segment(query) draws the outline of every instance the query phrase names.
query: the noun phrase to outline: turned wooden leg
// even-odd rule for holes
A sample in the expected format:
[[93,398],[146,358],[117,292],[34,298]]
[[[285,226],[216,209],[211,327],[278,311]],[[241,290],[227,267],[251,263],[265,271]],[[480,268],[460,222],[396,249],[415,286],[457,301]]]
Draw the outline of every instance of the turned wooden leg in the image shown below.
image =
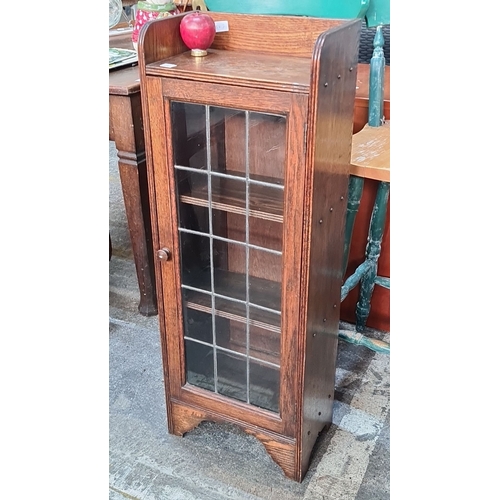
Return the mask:
[[145,152],[140,93],[124,96],[110,96],[110,123],[113,127],[110,131],[110,140],[114,140],[117,149],[118,161],[122,190],[140,293],[139,312],[147,317],[158,313],[156,296],[150,213]]
[[364,183],[364,178],[353,175],[352,174],[349,178],[348,197],[347,201],[346,218],[346,225],[344,241],[343,260],[343,277],[347,269],[347,268],[355,220],[359,209]]
[[360,293],[359,300],[356,307],[356,330],[360,332],[364,332],[370,310],[371,300],[377,275],[378,261],[381,251],[382,238],[385,225],[390,184],[387,182],[380,182],[375,200],[370,224],[365,263],[369,265],[360,282]]

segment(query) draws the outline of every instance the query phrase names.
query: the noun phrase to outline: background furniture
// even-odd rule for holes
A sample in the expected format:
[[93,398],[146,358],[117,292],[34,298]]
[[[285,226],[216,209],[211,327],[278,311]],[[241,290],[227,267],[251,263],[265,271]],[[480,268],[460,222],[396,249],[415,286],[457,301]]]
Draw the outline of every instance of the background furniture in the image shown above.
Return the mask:
[[344,19],[363,18],[368,11],[370,0],[324,0],[321,2],[309,2],[301,0],[275,0],[271,1],[259,0],[239,0],[236,2],[233,0],[205,0],[208,10],[215,12],[279,15],[292,15]]
[[259,439],[288,476],[300,482],[307,470],[313,447],[319,433],[331,424],[337,347],[345,213],[356,80],[357,50],[361,20],[347,21],[290,16],[257,16],[211,12],[214,21],[228,21],[229,30],[217,34],[207,57],[195,59],[179,37],[180,15],[149,23],[140,34],[139,55],[150,190],[160,329],[162,342],[169,432],[182,435],[206,419],[234,423]]
[[[138,308],[140,313],[146,316],[157,314],[157,307],[152,249],[152,239],[144,139],[142,119],[142,109],[139,76],[137,66],[109,71],[109,140],[114,141],[117,149],[119,169],[122,189],[140,293]],[[110,46],[117,47],[132,48],[131,33],[127,33],[122,36],[110,38]]]
[[[379,180],[368,177],[364,177],[362,190],[356,217],[352,231],[351,245],[348,257],[346,277],[352,275],[365,259],[367,236],[369,234],[373,208],[376,201],[379,188]],[[380,26],[368,27],[364,20],[360,38],[359,61],[365,63],[370,63],[374,50],[375,35],[379,29],[383,43],[382,47],[385,61],[383,73],[383,115],[386,121],[390,119],[390,24],[385,24]],[[390,294],[387,288],[376,286],[370,301],[370,310],[365,326],[388,332],[390,328]],[[370,65],[360,64],[358,68],[358,85],[357,98],[363,96],[363,106],[357,105],[355,109],[353,131],[353,145],[357,142],[356,134],[363,129],[368,122]],[[387,203],[380,253],[377,264],[378,274],[383,277],[389,279],[390,275],[390,198]],[[357,323],[356,312],[360,289],[358,284],[353,291],[342,301],[341,312],[341,319],[349,323]],[[377,0],[378,13],[372,11],[372,16],[385,23],[389,23],[389,7],[384,0]]]
[[378,260],[380,256],[389,195],[390,177],[390,135],[389,122],[385,120],[383,111],[384,105],[384,71],[385,63],[382,30],[379,25],[374,41],[374,50],[370,65],[370,72],[368,124],[359,132],[353,135],[349,188],[344,255],[344,271],[347,265],[353,226],[359,206],[365,178],[378,181],[376,197],[373,205],[364,260],[352,274],[347,275],[341,291],[342,302],[358,283],[360,286],[356,308],[356,335],[344,330],[339,333],[341,338],[380,351],[389,352],[389,346],[371,339],[362,335],[366,328],[367,319],[370,311],[372,295],[376,284],[389,290],[389,278],[378,276]]

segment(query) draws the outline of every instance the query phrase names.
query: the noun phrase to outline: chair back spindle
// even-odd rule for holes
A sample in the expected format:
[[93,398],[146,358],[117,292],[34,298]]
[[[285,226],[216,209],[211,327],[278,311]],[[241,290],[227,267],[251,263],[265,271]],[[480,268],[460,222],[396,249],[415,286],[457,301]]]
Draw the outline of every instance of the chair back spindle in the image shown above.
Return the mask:
[[370,64],[369,99],[368,124],[373,127],[379,126],[383,123],[384,119],[383,111],[384,107],[384,87],[385,65],[385,58],[383,49],[384,41],[382,30],[382,26],[378,26],[376,32],[373,43],[374,49]]

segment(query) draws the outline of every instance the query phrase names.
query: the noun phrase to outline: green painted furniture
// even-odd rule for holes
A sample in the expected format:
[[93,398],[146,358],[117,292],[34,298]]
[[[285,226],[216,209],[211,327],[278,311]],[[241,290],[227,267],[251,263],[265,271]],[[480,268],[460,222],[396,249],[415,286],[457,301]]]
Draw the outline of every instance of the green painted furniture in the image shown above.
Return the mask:
[[370,77],[368,123],[363,130],[354,136],[351,158],[351,174],[349,184],[344,250],[344,274],[346,270],[355,219],[359,208],[365,177],[380,181],[372,212],[366,247],[365,259],[357,268],[353,274],[346,278],[341,290],[341,302],[359,283],[360,287],[359,297],[356,309],[356,332],[345,330],[339,331],[339,337],[347,341],[367,347],[376,351],[389,353],[389,346],[385,343],[374,340],[363,335],[370,309],[370,303],[375,285],[390,288],[389,279],[377,276],[377,270],[385,224],[389,194],[390,156],[389,124],[384,122],[383,109],[385,57],[384,59],[382,27],[378,26],[374,41],[374,51],[370,66]]
[[368,27],[390,24],[390,0],[325,0],[321,2],[309,2],[302,0],[240,0],[236,2],[232,0],[206,0],[205,4],[209,10],[217,12],[261,14],[294,15],[343,19],[358,18],[365,18]]
[[326,0],[322,2],[309,2],[302,0],[270,0],[266,1],[252,0],[239,0],[236,2],[233,0],[206,0],[205,2],[207,7],[210,11],[234,13],[261,14],[292,15],[343,19],[360,18],[364,18],[369,8],[369,3],[375,0]]
[[367,10],[365,13],[365,17],[367,25],[369,28],[382,25],[386,25],[390,24],[390,0],[369,0],[369,5]]

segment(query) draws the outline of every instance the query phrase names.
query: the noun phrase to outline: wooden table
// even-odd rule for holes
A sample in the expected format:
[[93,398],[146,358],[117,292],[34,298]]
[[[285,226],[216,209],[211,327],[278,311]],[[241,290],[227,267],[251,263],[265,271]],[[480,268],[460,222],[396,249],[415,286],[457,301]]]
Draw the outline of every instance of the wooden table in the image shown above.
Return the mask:
[[[139,72],[138,66],[128,68],[112,70],[109,75],[109,139],[115,142],[118,153],[118,161],[124,201],[140,291],[139,312],[147,316],[157,314],[154,268],[148,189],[140,91]],[[359,63],[353,125],[353,133],[360,131],[367,121],[368,109],[369,65]],[[385,80],[385,98],[384,107],[386,119],[390,119],[390,67],[386,67]],[[130,33],[110,38],[110,47],[132,48]]]
[[359,133],[353,135],[350,174],[369,179],[385,182],[390,182],[390,122],[388,119],[381,127],[370,127],[367,123]]
[[[135,67],[111,70],[109,74],[109,140],[114,141],[118,154],[118,163],[124,202],[134,258],[140,292],[139,312],[146,316],[157,315],[157,310],[151,226],[145,150],[139,77],[139,68]],[[130,32],[122,36],[110,38],[110,46],[132,48]]]

